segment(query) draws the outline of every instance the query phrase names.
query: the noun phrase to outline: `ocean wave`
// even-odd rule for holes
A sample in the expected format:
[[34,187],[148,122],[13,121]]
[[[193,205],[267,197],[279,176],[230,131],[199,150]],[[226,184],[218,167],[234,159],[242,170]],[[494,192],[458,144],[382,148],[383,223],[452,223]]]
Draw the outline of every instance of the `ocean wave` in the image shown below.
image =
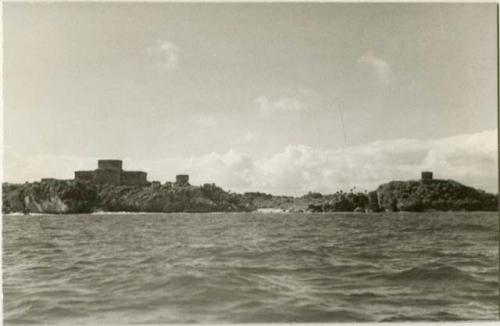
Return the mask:
[[431,263],[414,267],[401,271],[387,274],[387,275],[378,276],[392,281],[419,282],[429,282],[442,281],[446,282],[465,281],[473,281],[475,280],[473,276],[458,268],[449,265],[436,263]]
[[492,227],[487,225],[478,224],[468,223],[462,223],[460,224],[452,225],[453,230],[473,231],[488,232],[492,230]]
[[[490,239],[497,237],[498,217],[494,214],[478,218],[467,215],[428,215],[424,213],[405,216],[396,214],[355,216],[345,214],[334,217],[302,215],[214,214],[157,214],[144,218],[113,212],[110,217],[82,216],[46,216],[42,218],[4,218],[3,274],[5,323],[82,324],[209,323],[402,321],[435,321],[498,318],[498,243]],[[443,231],[423,233],[423,229],[433,225],[443,227]],[[396,237],[404,228],[408,230],[402,237]],[[490,226],[476,228],[467,224]]]
[[365,259],[385,259],[390,258],[390,256],[386,254],[373,250],[375,251],[364,251],[354,254],[353,256],[358,258]]
[[122,211],[97,211],[95,212],[90,213],[87,215],[99,215],[97,216],[104,215],[149,215],[168,214],[166,213],[162,213],[146,212],[142,212]]
[[467,319],[453,313],[441,311],[436,313],[430,314],[411,315],[409,314],[400,314],[386,318],[379,321],[382,322],[408,322],[412,321],[419,322],[425,321],[430,322],[457,321],[463,321],[467,320]]
[[478,224],[472,223],[451,223],[433,224],[427,223],[427,225],[414,228],[408,228],[404,230],[407,232],[415,232],[416,229],[420,232],[454,232],[458,231],[477,232],[487,232],[492,231],[492,227],[489,225]]

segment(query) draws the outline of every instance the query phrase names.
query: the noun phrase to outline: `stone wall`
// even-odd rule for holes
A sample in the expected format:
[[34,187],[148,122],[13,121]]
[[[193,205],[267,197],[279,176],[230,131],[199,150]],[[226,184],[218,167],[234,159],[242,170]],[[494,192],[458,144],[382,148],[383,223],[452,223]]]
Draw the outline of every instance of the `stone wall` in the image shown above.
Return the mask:
[[123,171],[121,175],[121,184],[124,185],[143,185],[148,183],[147,178],[147,174],[146,172],[138,171]]
[[147,180],[147,173],[140,171],[122,171],[122,160],[98,160],[98,169],[91,171],[75,171],[75,180],[84,181],[100,184],[125,185],[146,185],[150,183]]
[[122,169],[122,161],[120,160],[98,160],[98,169],[103,170],[114,170],[121,171]]
[[113,170],[104,170],[98,169],[96,170],[95,171],[95,178],[94,182],[100,184],[105,184],[120,185],[121,183],[121,176],[122,172],[121,171]]
[[95,175],[94,171],[75,171],[75,180],[92,182],[93,180],[94,182]]

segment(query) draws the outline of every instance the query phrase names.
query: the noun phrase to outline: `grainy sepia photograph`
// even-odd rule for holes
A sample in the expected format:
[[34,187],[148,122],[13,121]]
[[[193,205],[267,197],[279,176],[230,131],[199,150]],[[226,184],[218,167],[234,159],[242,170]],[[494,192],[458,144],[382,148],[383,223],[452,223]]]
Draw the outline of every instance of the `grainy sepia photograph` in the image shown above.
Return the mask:
[[188,323],[290,323],[491,321],[499,319],[499,285],[497,3],[268,3],[82,2],[3,2],[3,113],[2,244],[3,320],[6,325],[35,324],[66,325],[126,325]]

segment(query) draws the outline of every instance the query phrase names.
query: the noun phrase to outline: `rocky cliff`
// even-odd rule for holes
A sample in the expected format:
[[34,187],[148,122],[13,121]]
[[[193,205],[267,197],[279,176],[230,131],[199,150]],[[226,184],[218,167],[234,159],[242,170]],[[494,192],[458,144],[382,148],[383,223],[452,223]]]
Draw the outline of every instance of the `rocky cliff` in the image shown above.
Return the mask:
[[459,210],[468,211],[477,211],[482,210],[493,211],[498,210],[498,196],[470,187],[461,184],[452,180],[429,180],[427,181],[393,181],[379,186],[377,190],[378,202],[380,207],[385,210],[392,211],[421,211],[426,210],[455,211]]
[[315,194],[315,199],[308,207],[309,211],[321,212],[342,211],[368,211],[372,212],[387,211],[411,211],[415,212],[432,210],[443,211],[498,211],[498,196],[464,185],[452,180],[428,180],[426,181],[394,181],[381,185],[374,191],[362,193],[346,192],[338,192],[332,195]]
[[28,183],[21,185],[4,184],[2,193],[3,205],[1,210],[5,213],[20,212],[43,213],[86,213],[98,211],[164,212],[189,212],[240,211],[253,210],[253,207],[247,207],[242,202],[239,195],[230,193],[212,184],[207,184],[197,187],[188,185],[180,186],[173,184],[158,185],[154,184],[143,186],[138,185],[134,186],[98,185],[79,181],[47,181],[41,182]]
[[43,182],[28,183],[21,185],[14,185],[4,184],[2,190],[2,198],[3,202],[2,209],[3,213],[18,212],[51,213],[83,213],[92,212],[99,203],[98,193],[93,188],[81,183],[70,181],[47,181]]
[[87,182],[50,180],[41,182],[27,183],[21,185],[3,184],[3,202],[2,211],[6,213],[21,212],[44,213],[85,213],[101,211],[160,212],[214,212],[253,211],[259,209],[276,209],[295,212],[331,212],[400,211],[453,210],[473,211],[498,209],[498,196],[466,186],[451,180],[409,181],[394,181],[381,185],[373,192],[338,192],[331,194],[309,193],[301,197],[279,196],[255,192],[242,194],[231,193],[213,184],[198,186],[154,183],[142,186],[95,185]]

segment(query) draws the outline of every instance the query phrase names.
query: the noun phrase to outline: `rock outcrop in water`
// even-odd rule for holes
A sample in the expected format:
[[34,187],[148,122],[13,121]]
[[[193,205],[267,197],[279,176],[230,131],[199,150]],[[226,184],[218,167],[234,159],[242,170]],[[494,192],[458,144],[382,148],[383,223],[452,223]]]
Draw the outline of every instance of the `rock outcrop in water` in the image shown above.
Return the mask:
[[307,210],[315,212],[350,211],[368,211],[372,212],[389,211],[403,211],[416,212],[433,210],[442,211],[498,211],[498,196],[464,185],[452,180],[436,180],[408,181],[393,181],[379,186],[375,191],[364,193],[347,193],[339,192],[333,195],[326,195],[320,200],[310,204]]
[[132,186],[120,185],[98,185],[86,182],[76,181],[49,180],[40,182],[28,183],[21,185],[3,184],[3,202],[2,211],[6,213],[21,212],[62,214],[67,213],[86,213],[100,211],[161,212],[211,212],[248,211],[254,208],[244,206],[240,195],[227,192],[213,184],[206,184],[202,186],[179,185],[168,183],[162,185],[158,183],[152,183],[146,186],[136,185]]
[[486,210],[495,211],[498,207],[498,196],[448,180],[393,181],[379,186],[374,192],[338,192],[331,194],[309,193],[301,197],[277,196],[256,192],[238,194],[226,191],[214,184],[208,184],[197,186],[181,183],[164,183],[154,182],[147,185],[98,185],[91,183],[71,180],[67,181],[47,179],[41,182],[27,183],[19,185],[3,184],[3,213],[23,212],[42,213],[86,213],[99,211],[162,212],[219,212],[254,211],[260,209],[271,209],[292,212],[357,212],[447,210],[476,211]]
[[93,212],[95,208],[99,203],[99,198],[96,190],[82,183],[67,181],[48,180],[43,182],[28,183],[20,185],[3,184],[2,197],[3,202],[2,209],[3,213],[18,212],[55,213],[86,213]]
[[426,210],[453,211],[477,211],[481,210],[494,211],[498,209],[498,196],[470,187],[461,184],[452,180],[431,180],[426,182],[420,181],[393,181],[379,186],[376,192],[378,197],[379,206],[384,209],[390,211],[422,211]]

